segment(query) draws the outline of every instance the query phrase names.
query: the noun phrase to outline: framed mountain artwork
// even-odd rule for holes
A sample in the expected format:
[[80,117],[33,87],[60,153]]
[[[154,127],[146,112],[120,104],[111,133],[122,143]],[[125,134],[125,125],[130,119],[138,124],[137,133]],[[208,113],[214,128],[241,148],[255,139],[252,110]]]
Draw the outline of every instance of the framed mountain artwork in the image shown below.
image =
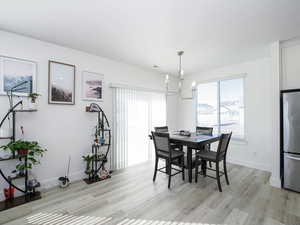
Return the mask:
[[61,104],[74,105],[75,103],[75,66],[73,65],[68,64],[54,61],[49,61],[49,73],[48,96],[48,103],[51,104]]

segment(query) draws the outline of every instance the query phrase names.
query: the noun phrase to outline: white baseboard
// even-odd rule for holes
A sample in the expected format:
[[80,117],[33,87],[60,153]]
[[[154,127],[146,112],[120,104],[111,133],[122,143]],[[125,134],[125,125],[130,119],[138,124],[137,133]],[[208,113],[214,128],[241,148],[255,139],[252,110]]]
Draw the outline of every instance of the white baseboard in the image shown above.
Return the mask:
[[269,182],[270,185],[277,188],[281,188],[281,179],[278,177],[271,176]]
[[[227,160],[229,163],[236,164],[247,167],[270,172],[271,170],[270,165],[255,163],[251,162],[228,158]],[[51,178],[44,180],[41,181],[41,188],[45,190],[48,189],[58,186],[58,177],[54,177],[52,178]],[[77,181],[82,179],[86,176],[85,175],[84,171],[76,171],[78,172],[74,172],[69,175],[69,178],[71,182]],[[276,187],[281,187],[281,183],[280,178],[275,178],[271,177],[270,180],[270,185]]]
[[271,165],[265,164],[263,164],[252,162],[241,160],[229,158],[227,160],[229,163],[236,164],[243,166],[246,166],[247,167],[256,169],[269,172],[271,171]]
[[[51,178],[44,180],[40,181],[41,185],[41,189],[45,189],[44,190],[52,188],[58,186],[58,178],[60,177],[53,177],[55,178]],[[83,179],[85,175],[84,171],[79,171],[69,174],[70,183],[71,182],[77,181]]]
[[[251,162],[228,158],[227,160],[229,163],[236,164],[247,167],[270,172],[271,170],[270,165],[255,163]],[[41,181],[41,188],[47,190],[45,189],[49,189],[58,186],[58,177],[55,177],[51,178],[44,180]],[[78,172],[71,173],[69,176],[70,181],[72,182],[80,180],[84,178],[86,176],[85,175],[84,171],[76,171]],[[271,180],[270,178],[270,183],[272,186],[276,187],[277,184],[279,188],[281,186],[280,179],[274,179],[271,184]]]

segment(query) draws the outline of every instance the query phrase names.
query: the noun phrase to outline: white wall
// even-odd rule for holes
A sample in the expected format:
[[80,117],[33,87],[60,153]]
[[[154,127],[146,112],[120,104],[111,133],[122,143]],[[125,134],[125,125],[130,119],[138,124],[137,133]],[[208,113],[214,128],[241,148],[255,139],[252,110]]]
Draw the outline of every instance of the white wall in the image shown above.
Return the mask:
[[282,89],[295,89],[300,88],[300,65],[299,61],[300,57],[300,39],[293,39],[295,40],[286,41],[282,42],[280,46],[281,47],[281,51],[282,73],[281,78],[282,82]]
[[[231,162],[251,167],[269,171],[271,170],[271,163],[270,156],[272,145],[273,136],[272,129],[272,116],[273,86],[271,71],[271,62],[270,58],[262,58],[254,61],[228,66],[221,68],[212,70],[189,76],[185,86],[189,86],[194,79],[198,82],[207,81],[229,77],[234,77],[234,75],[247,74],[245,80],[245,125],[246,143],[236,141],[232,141],[228,154],[228,160]],[[187,129],[194,130],[196,125],[195,116],[195,104],[191,101],[180,101],[180,108],[181,110],[178,117],[179,122],[178,127],[181,129]]]
[[[110,82],[121,83],[136,86],[163,90],[164,86],[164,77],[158,74],[140,69],[133,66],[88,54],[83,52],[28,38],[14,34],[0,31],[0,55],[13,57],[31,60],[37,62],[38,66],[37,85],[37,92],[42,95],[39,99],[39,108],[38,112],[30,113],[21,113],[17,115],[18,126],[23,125],[25,129],[26,139],[38,141],[49,150],[41,161],[41,165],[37,166],[33,171],[44,187],[48,187],[57,184],[57,178],[65,173],[68,156],[70,155],[72,159],[71,166],[71,178],[76,179],[82,178],[83,174],[84,166],[81,156],[90,151],[92,136],[91,138],[92,130],[96,122],[96,114],[85,113],[85,107],[89,102],[81,101],[81,74],[83,70],[87,70],[104,74],[105,78],[104,101],[100,103],[111,123],[112,113],[112,91],[109,87]],[[76,65],[76,103],[74,106],[66,105],[52,105],[48,104],[48,60],[53,60]],[[6,96],[0,96],[0,119],[9,108]],[[1,162],[1,168],[7,172],[15,166],[13,161]],[[168,112],[174,112],[177,104],[177,99],[171,98],[168,104]],[[168,123],[173,127],[176,120],[176,114],[168,113]],[[5,187],[3,179],[0,179],[0,191]],[[1,140],[0,145],[6,143]]]

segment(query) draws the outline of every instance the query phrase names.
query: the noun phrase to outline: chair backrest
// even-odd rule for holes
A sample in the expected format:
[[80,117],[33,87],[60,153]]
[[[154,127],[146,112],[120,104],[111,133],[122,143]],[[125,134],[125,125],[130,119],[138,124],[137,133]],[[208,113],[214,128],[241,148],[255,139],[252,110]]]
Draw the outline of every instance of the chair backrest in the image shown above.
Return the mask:
[[170,140],[169,133],[152,132],[152,134],[155,150],[155,151],[157,155],[158,151],[168,152],[170,155],[171,157],[170,144]]
[[226,156],[229,144],[232,134],[232,131],[231,133],[223,134],[221,134],[220,140],[218,146],[217,152],[217,156],[218,158],[220,157],[224,157]]
[[163,126],[161,127],[154,127],[155,132],[161,132],[159,133],[165,132],[169,132],[168,127],[169,126]]
[[208,135],[212,135],[213,133],[213,128],[211,127],[201,127],[197,126],[196,128],[196,132],[197,134]]

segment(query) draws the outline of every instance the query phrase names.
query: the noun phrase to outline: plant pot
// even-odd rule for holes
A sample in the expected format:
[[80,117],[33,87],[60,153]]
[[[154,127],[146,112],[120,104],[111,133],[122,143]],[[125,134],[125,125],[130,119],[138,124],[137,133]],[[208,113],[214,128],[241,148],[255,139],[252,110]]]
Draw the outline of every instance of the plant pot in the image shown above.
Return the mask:
[[91,161],[86,161],[86,167],[85,172],[88,176],[91,172],[90,165]]
[[12,157],[12,153],[10,151],[0,150],[0,159],[8,159]]
[[13,170],[10,175],[10,178],[16,178],[18,175],[18,171],[17,170]]
[[28,109],[31,110],[36,110],[37,108],[37,99],[30,99],[29,97],[28,101],[27,106],[28,104]]
[[100,178],[102,179],[106,179],[107,178],[109,173],[108,172],[106,169],[101,169],[99,172]]
[[24,156],[28,154],[28,149],[19,149],[18,151],[17,149],[18,155],[23,156]]
[[7,200],[9,199],[13,199],[14,198],[15,188],[13,187],[9,188],[4,188],[4,195]]
[[70,183],[70,181],[68,177],[61,177],[57,180],[59,180],[59,186],[62,188],[66,188]]

